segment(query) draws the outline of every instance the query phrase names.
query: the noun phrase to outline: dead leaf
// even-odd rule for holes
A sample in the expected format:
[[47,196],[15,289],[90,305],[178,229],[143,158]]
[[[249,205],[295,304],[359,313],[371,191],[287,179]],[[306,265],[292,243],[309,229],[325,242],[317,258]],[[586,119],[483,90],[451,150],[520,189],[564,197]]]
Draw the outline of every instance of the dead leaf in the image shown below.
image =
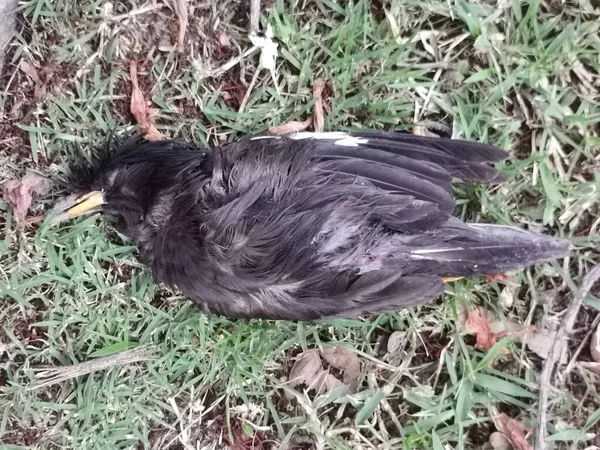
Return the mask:
[[313,96],[315,100],[315,103],[313,107],[313,128],[315,132],[323,132],[324,128],[324,105],[322,96],[325,85],[325,80],[319,78],[314,81],[313,88]]
[[481,308],[477,308],[472,310],[468,311],[465,323],[465,331],[470,334],[474,334],[476,337],[476,342],[475,347],[482,348],[488,351],[494,346],[498,338],[498,334],[492,332],[489,321],[485,316]]
[[597,328],[593,334],[592,333],[590,344],[590,351],[592,359],[596,362],[600,362],[600,323]]
[[519,421],[510,417],[503,413],[493,417],[494,423],[498,431],[508,438],[515,450],[533,450],[533,447],[529,443],[527,439],[532,430],[524,425]]
[[20,180],[12,180],[3,184],[3,196],[5,201],[11,206],[15,220],[19,223],[23,223],[32,202],[32,194],[44,195],[50,190],[50,183],[48,179],[34,173],[28,173]]
[[319,394],[329,391],[345,384],[323,368],[321,359],[317,350],[312,350],[307,352],[302,353],[296,361],[291,370],[289,376],[290,382],[290,386],[294,387],[300,385],[305,385],[309,390],[313,389]]
[[[300,354],[290,371],[289,378],[291,387],[302,385],[306,386],[309,390],[313,389],[319,394],[331,391],[333,389],[342,386],[346,386],[350,392],[356,392],[360,384],[361,373],[360,372],[360,361],[357,355],[347,348],[341,346],[327,347],[320,352],[317,350],[311,350]],[[321,358],[331,366],[344,372],[342,381],[328,371],[324,369]]]
[[178,51],[182,52],[184,48],[184,43],[185,35],[188,23],[188,9],[187,0],[172,0],[173,8],[177,16],[179,23],[179,29],[177,47]]
[[335,368],[343,371],[343,383],[348,386],[351,392],[357,392],[361,380],[360,361],[357,355],[351,350],[341,345],[337,345],[332,347],[327,347],[321,350],[321,356],[326,362]]
[[293,121],[283,124],[277,126],[273,126],[268,128],[268,133],[274,135],[284,135],[291,134],[303,131],[307,129],[312,123],[312,118],[304,121]]
[[400,348],[405,340],[406,332],[399,331],[395,331],[389,336],[387,344],[387,352],[392,354],[397,352]]
[[31,78],[34,83],[34,99],[38,99],[44,94],[46,89],[45,85],[42,81],[37,70],[34,65],[22,59],[19,65],[19,69]]
[[19,65],[20,70],[22,71],[30,77],[34,83],[39,84],[41,84],[41,80],[39,76],[36,68],[30,63],[22,59]]
[[323,370],[322,364],[317,350],[312,350],[301,354],[295,362],[290,371],[289,378],[291,387],[303,384],[309,386],[318,378]]
[[[512,336],[513,340],[518,343],[525,343],[528,348],[542,358],[547,359],[556,335],[556,329],[542,329],[538,330],[535,326],[524,327],[521,323],[514,319],[507,321],[501,321],[492,316],[491,320],[488,316],[490,331],[498,338],[508,336]],[[561,365],[567,364],[568,360],[567,353],[562,353],[560,361]]]
[[499,432],[493,432],[488,439],[488,443],[484,446],[484,450],[512,450],[513,448],[508,438],[503,434]]
[[[547,359],[556,338],[557,330],[537,330],[525,330],[525,333],[515,334],[514,340],[517,342],[524,342],[528,348],[542,358]],[[568,363],[568,356],[566,352],[563,352],[560,358],[559,364],[564,365]],[[559,349],[558,344],[554,348]]]
[[130,74],[132,86],[132,91],[130,109],[132,113],[139,125],[139,129],[142,134],[144,134],[146,139],[152,141],[163,140],[164,136],[155,126],[154,119],[157,113],[157,110],[149,107],[149,102],[147,103],[139,86],[137,76],[137,63],[134,61],[130,61]]
[[[476,347],[485,349],[487,352],[496,344],[497,340],[511,335],[516,341],[525,340],[524,336],[535,332],[535,326],[524,327],[520,324],[512,321],[504,322],[496,319],[493,313],[479,308],[468,311],[466,317],[464,324],[465,332],[476,335]],[[508,350],[503,348],[502,353],[507,354]]]

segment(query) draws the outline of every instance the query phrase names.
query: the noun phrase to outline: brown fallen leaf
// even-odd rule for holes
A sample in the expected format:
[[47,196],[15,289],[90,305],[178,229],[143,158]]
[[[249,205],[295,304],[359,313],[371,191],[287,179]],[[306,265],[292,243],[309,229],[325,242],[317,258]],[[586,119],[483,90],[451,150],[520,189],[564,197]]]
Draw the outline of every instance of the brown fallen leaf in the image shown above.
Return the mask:
[[321,359],[317,350],[313,350],[302,353],[296,361],[291,370],[289,376],[290,382],[290,386],[294,387],[300,385],[305,385],[309,390],[313,389],[319,394],[329,391],[339,386],[344,386],[342,382],[323,368]]
[[321,355],[324,360],[333,367],[343,371],[343,383],[347,385],[351,392],[357,392],[362,377],[360,370],[360,361],[357,355],[351,350],[341,345],[337,345],[332,347],[327,347],[321,350]]
[[155,126],[155,122],[154,120],[157,113],[157,110],[149,106],[150,103],[145,100],[142,92],[139,86],[137,76],[137,63],[134,61],[130,61],[130,74],[132,86],[132,93],[131,97],[130,110],[139,125],[139,131],[144,134],[146,139],[152,141],[163,140],[164,136]]
[[290,385],[293,387],[303,384],[309,386],[320,376],[323,371],[321,360],[318,351],[314,350],[300,354],[292,367],[289,374]]
[[[492,333],[498,338],[506,336],[511,336],[516,343],[525,343],[529,350],[535,353],[543,359],[547,359],[556,337],[557,332],[556,327],[552,328],[548,324],[546,329],[538,329],[533,325],[526,327],[515,318],[505,321],[498,320],[495,316],[488,314],[487,316]],[[567,354],[563,353],[560,360],[560,364],[565,365],[568,361]]]
[[515,450],[533,450],[533,447],[529,443],[527,439],[530,434],[531,434],[532,430],[524,425],[519,421],[510,417],[503,413],[500,414],[493,417],[494,423],[498,431],[508,438]]
[[480,307],[467,312],[467,316],[464,327],[466,332],[470,334],[474,334],[476,337],[476,342],[475,347],[482,348],[488,351],[494,346],[500,334],[492,332],[489,321]]
[[[309,390],[313,389],[319,394],[328,392],[337,387],[344,386],[351,392],[356,392],[360,383],[360,361],[354,352],[341,346],[336,346],[327,348],[320,352],[317,350],[311,350],[300,354],[297,358],[289,373],[289,382],[291,387],[302,385],[306,386]],[[339,379],[323,367],[322,359],[326,361],[331,366],[343,371],[343,381]]]
[[[517,342],[524,342],[528,348],[542,358],[547,360],[557,335],[557,330],[538,330],[530,328],[519,333],[515,333],[515,338],[513,339]],[[563,365],[568,363],[568,356],[566,352],[561,354],[559,364]]]
[[179,29],[177,46],[178,52],[182,52],[184,49],[184,43],[185,35],[188,23],[188,9],[187,0],[172,0],[173,8],[177,16],[179,24]]
[[31,78],[34,83],[34,99],[37,100],[45,93],[46,87],[42,81],[37,70],[33,64],[23,60],[19,63],[19,69]]
[[325,80],[319,78],[314,81],[313,88],[313,96],[315,100],[315,103],[313,107],[313,111],[312,120],[313,128],[315,132],[323,132],[324,128],[324,105],[322,96],[325,85]]
[[12,180],[3,184],[3,196],[5,201],[11,206],[15,219],[19,224],[24,222],[28,211],[31,205],[33,192],[39,195],[45,195],[50,190],[50,183],[48,179],[34,173],[28,173],[20,180]]
[[[467,333],[476,335],[476,342],[475,346],[489,351],[499,339],[509,336],[513,337],[517,342],[524,341],[526,336],[533,336],[536,331],[534,326],[525,327],[519,323],[511,321],[505,322],[498,320],[493,313],[489,311],[485,311],[481,308],[477,308],[473,310],[467,311],[464,317],[464,329]],[[507,355],[508,349],[503,349],[502,353]]]
[[292,121],[281,125],[273,126],[268,128],[268,133],[274,135],[285,135],[299,132],[304,131],[312,124],[312,118],[302,121]]

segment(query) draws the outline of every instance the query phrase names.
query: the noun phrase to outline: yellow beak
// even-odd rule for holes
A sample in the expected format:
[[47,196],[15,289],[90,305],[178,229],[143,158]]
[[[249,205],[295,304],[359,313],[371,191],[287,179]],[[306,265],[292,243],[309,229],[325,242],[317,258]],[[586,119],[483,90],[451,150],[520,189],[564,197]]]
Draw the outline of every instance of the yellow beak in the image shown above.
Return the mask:
[[100,191],[92,191],[80,197],[74,198],[67,198],[57,203],[53,210],[52,223],[59,223],[82,215],[100,211],[103,204],[105,204],[104,194]]

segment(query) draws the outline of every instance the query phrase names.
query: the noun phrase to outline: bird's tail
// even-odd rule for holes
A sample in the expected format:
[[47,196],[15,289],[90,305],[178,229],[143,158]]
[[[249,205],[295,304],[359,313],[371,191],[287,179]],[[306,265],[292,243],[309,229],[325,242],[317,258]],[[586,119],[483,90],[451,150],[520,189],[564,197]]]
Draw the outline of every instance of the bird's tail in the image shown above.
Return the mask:
[[528,232],[518,228],[508,226],[481,224],[467,224],[467,232],[458,237],[429,248],[417,249],[410,252],[413,260],[418,260],[436,268],[436,273],[443,277],[457,277],[496,274],[566,257],[569,253],[571,246],[569,242],[558,238]]

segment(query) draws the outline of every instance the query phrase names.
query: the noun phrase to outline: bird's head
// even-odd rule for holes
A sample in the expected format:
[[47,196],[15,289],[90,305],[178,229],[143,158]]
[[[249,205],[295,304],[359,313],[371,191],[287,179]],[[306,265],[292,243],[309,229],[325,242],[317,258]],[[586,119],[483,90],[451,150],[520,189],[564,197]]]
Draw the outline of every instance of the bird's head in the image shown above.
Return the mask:
[[134,229],[143,219],[150,206],[155,203],[158,196],[167,189],[172,189],[178,182],[183,172],[193,169],[199,153],[195,146],[173,141],[160,141],[150,142],[139,136],[127,138],[124,142],[110,142],[101,150],[96,152],[91,160],[79,161],[70,166],[67,182],[72,195],[60,201],[54,208],[52,222],[57,223],[83,215],[101,211],[115,217],[120,224],[129,230]]

